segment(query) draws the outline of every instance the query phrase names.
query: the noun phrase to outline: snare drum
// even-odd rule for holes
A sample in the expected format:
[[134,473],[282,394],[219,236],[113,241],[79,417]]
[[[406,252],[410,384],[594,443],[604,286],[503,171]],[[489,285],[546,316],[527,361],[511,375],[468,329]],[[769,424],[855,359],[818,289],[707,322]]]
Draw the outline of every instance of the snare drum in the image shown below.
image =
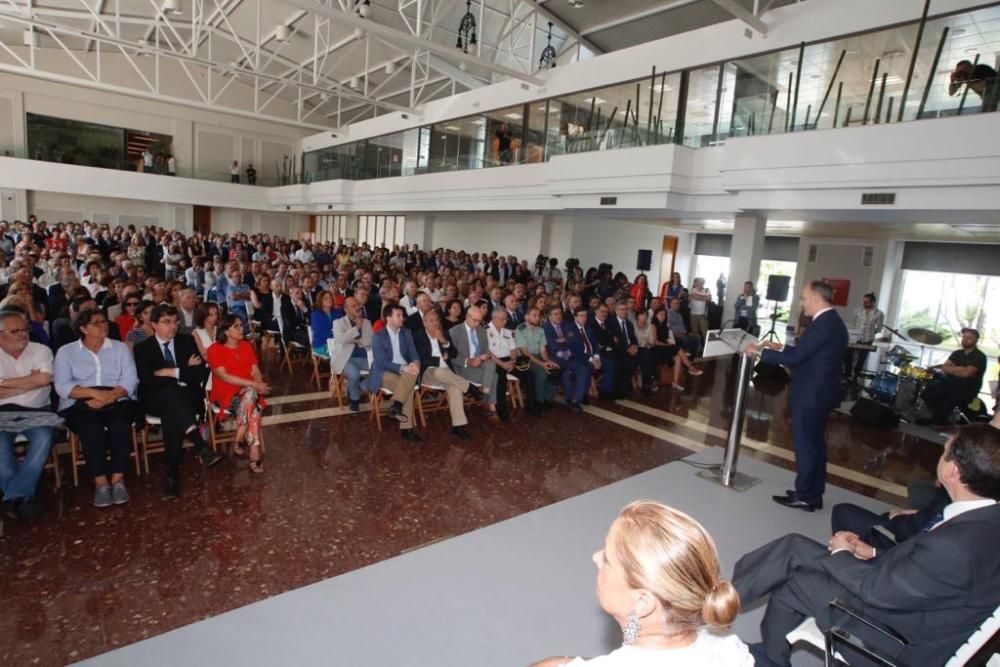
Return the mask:
[[871,386],[868,391],[874,400],[889,405],[894,405],[898,389],[899,377],[895,374],[883,371],[877,374],[873,380]]

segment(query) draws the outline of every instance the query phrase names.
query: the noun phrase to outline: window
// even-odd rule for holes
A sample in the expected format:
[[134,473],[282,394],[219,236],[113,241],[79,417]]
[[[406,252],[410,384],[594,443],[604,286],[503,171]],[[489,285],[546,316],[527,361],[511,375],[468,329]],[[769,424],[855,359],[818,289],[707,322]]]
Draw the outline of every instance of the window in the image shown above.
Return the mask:
[[316,218],[315,241],[322,243],[339,243],[348,238],[347,223],[347,215],[318,215]]
[[944,340],[939,346],[922,346],[918,344],[901,344],[918,357],[920,367],[926,367],[944,362],[954,349],[959,348],[960,328],[971,327],[980,330],[979,349],[987,356],[988,364],[981,392],[989,393],[988,381],[997,379],[998,367],[997,358],[1000,353],[1000,310],[989,308],[1000,303],[1000,276],[993,276],[904,269],[896,328],[905,334],[908,329],[919,327],[937,332]]
[[359,243],[367,243],[372,247],[391,247],[395,245],[401,245],[404,241],[405,216],[399,215],[360,215],[359,220]]

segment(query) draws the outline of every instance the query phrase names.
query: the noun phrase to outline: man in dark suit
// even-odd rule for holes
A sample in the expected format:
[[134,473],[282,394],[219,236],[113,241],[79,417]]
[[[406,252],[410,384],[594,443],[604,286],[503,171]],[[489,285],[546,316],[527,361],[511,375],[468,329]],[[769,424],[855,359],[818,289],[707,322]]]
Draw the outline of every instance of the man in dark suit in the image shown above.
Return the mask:
[[405,309],[397,305],[387,305],[382,315],[387,325],[372,337],[373,362],[368,379],[368,386],[371,393],[376,393],[383,387],[392,392],[392,403],[389,409],[389,415],[399,421],[402,438],[414,445],[421,443],[423,439],[414,431],[414,416],[413,405],[414,395],[420,371],[420,358],[414,343],[411,331],[404,328]]
[[504,303],[507,314],[507,323],[505,327],[513,331],[518,329],[516,328],[525,321],[525,314],[521,305],[516,295],[512,293],[504,297]]
[[418,292],[415,297],[415,303],[416,311],[407,317],[405,321],[405,327],[415,333],[423,328],[423,320],[427,313],[434,309],[434,305],[429,295],[425,292]]
[[879,514],[850,503],[841,503],[834,506],[831,516],[832,533],[848,532],[858,536],[861,541],[874,549],[876,557],[895,545],[913,537],[940,520],[943,510],[951,501],[943,487],[937,487],[931,497],[931,502],[925,506],[913,509],[895,510],[887,513]]
[[188,438],[194,445],[197,454],[206,465],[218,463],[222,457],[205,442],[198,429],[204,410],[204,388],[209,373],[206,363],[199,355],[194,339],[190,335],[178,334],[178,312],[172,305],[159,305],[152,308],[151,319],[154,335],[136,344],[133,351],[139,380],[138,394],[143,412],[160,418],[168,470],[164,494],[165,499],[178,498],[180,493],[180,469],[183,441]]
[[561,369],[561,378],[567,406],[576,414],[583,412],[582,405],[590,385],[590,381],[594,368],[587,360],[585,349],[590,343],[583,338],[573,322],[563,323],[561,306],[551,306],[548,313],[548,320],[544,326],[546,338],[546,348],[548,355]]
[[[784,636],[807,617],[814,617],[822,631],[835,624],[857,636],[898,665],[942,665],[969,636],[996,608],[1000,593],[1000,503],[1000,432],[985,424],[976,424],[960,429],[945,446],[937,467],[938,478],[951,500],[937,521],[884,553],[875,553],[853,533],[836,533],[826,546],[797,534],[784,536],[739,559],[732,580],[745,606],[770,593],[768,605],[761,626],[763,643],[750,646],[758,667],[788,666],[791,650]],[[836,597],[875,623],[890,627],[908,640],[903,644],[888,639],[852,618],[833,613],[828,605]]]
[[639,359],[639,351],[638,344],[633,323],[628,319],[629,311],[627,302],[619,301],[615,307],[615,315],[610,322],[615,341],[613,353],[615,360],[614,393],[616,398],[626,398],[632,393],[632,379],[635,374]]
[[599,395],[601,399],[614,399],[614,386],[617,367],[615,356],[616,340],[613,326],[610,321],[608,305],[600,304],[594,311],[592,319],[590,323],[593,336],[597,343],[597,352],[601,360],[601,373],[599,387]]
[[805,315],[812,317],[812,322],[794,346],[782,346],[776,343],[748,346],[747,354],[756,354],[759,350],[761,362],[782,365],[792,369],[794,374],[789,389],[793,441],[796,463],[795,489],[784,496],[773,496],[774,501],[786,506],[809,511],[822,508],[822,500],[825,486],[827,451],[825,436],[825,428],[830,411],[841,403],[842,397],[839,376],[848,345],[848,335],[846,325],[831,305],[833,292],[829,285],[821,281],[813,281],[803,288],[801,299],[802,310]]

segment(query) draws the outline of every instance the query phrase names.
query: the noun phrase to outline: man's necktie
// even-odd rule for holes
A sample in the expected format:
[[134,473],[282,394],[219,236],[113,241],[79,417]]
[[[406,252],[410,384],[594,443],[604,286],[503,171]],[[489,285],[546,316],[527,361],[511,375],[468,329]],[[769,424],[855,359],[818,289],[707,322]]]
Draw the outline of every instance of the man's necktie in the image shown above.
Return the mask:
[[580,327],[580,333],[585,345],[585,350],[588,356],[592,356],[592,348],[587,335],[583,327]]
[[476,330],[470,330],[470,339],[472,352],[472,356],[475,357],[479,356],[479,351],[478,338]]
[[169,343],[164,343],[163,346],[164,357],[166,362],[172,367],[176,367],[176,362],[174,357],[169,348]]
[[943,512],[938,511],[934,514],[921,529],[921,532],[924,533],[930,532],[931,529],[939,523],[943,521],[944,517]]

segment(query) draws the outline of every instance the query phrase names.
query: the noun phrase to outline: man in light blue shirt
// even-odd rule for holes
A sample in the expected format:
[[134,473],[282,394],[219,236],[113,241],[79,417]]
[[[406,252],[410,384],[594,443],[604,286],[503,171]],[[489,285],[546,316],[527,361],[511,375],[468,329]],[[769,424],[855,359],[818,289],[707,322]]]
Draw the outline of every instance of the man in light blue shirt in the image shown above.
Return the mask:
[[244,282],[239,269],[237,268],[230,271],[229,276],[229,281],[225,288],[226,301],[230,312],[240,318],[243,323],[244,334],[249,333],[248,324],[249,318],[247,306],[250,299],[251,290]]

